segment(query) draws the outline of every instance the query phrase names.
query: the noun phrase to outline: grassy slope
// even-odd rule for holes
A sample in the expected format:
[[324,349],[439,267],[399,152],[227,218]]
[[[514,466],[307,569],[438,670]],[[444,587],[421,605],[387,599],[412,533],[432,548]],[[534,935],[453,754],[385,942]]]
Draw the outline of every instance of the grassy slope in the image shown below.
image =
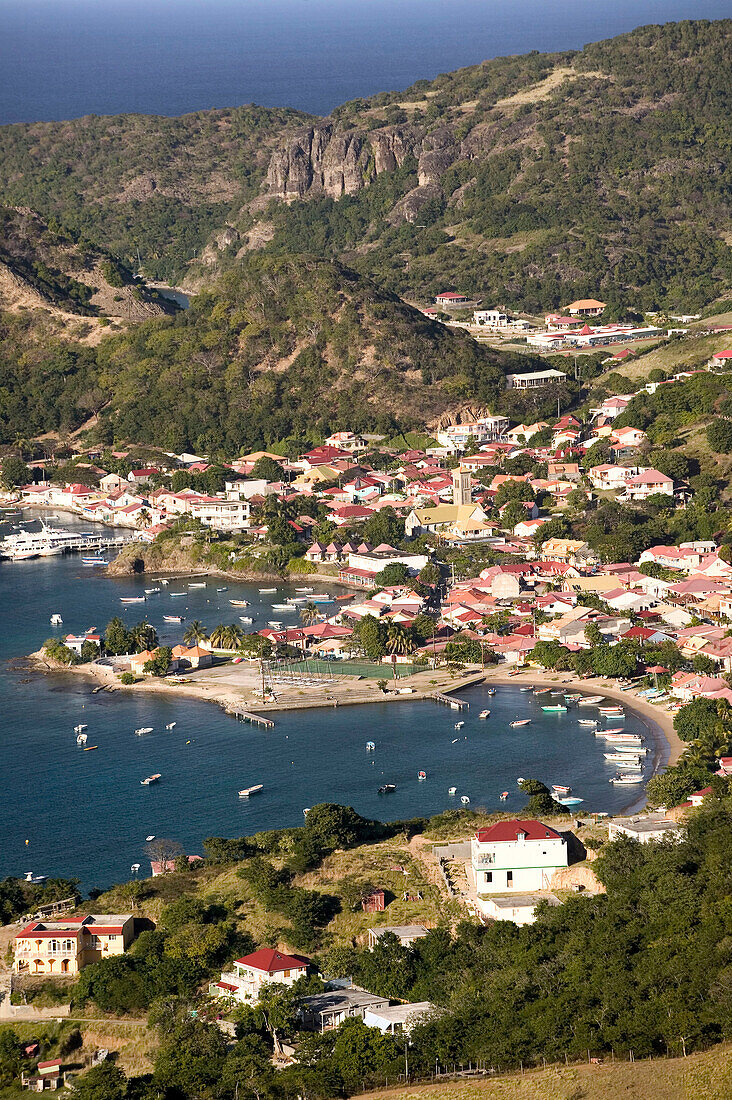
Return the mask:
[[620,1096],[632,1100],[717,1100],[732,1095],[732,1046],[725,1044],[704,1053],[683,1058],[587,1066],[554,1067],[490,1081],[463,1082],[451,1081],[443,1084],[416,1086],[367,1094],[371,1097],[393,1100],[617,1100]]

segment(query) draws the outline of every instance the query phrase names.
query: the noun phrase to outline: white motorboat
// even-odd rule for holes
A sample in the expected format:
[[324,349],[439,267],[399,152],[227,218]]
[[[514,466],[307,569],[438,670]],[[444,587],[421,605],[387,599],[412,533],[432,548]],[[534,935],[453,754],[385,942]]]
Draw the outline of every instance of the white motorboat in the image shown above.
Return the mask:
[[577,705],[580,706],[597,705],[602,703],[605,701],[605,697],[597,695],[595,696],[587,696],[580,698]]
[[153,727],[142,727],[135,730],[135,734],[139,736],[147,734],[153,731]]
[[620,753],[605,753],[604,758],[608,763],[612,763],[616,765],[620,764],[624,768],[634,770],[641,770],[643,766],[639,759],[635,759]]
[[74,727],[74,732],[79,733],[88,728],[88,724],[79,724]]
[[610,784],[621,785],[635,785],[643,782],[643,776],[626,773],[622,773],[609,780]]
[[146,842],[151,842],[155,840],[156,838],[154,834],[151,834],[146,837]]
[[144,785],[148,786],[159,782],[161,775],[160,773],[155,773],[151,775],[140,781],[141,785]]
[[298,587],[294,590],[299,593],[310,593],[314,590],[310,587]]
[[134,604],[142,602],[146,602],[146,596],[141,596],[139,597],[119,597],[121,603],[128,604]]
[[275,587],[273,588],[260,588],[259,591],[260,594],[268,594],[277,592],[277,588]]
[[249,607],[249,601],[243,600],[238,600],[230,599],[229,602],[232,606],[239,607]]
[[263,784],[259,784],[239,790],[238,794],[240,798],[247,798],[251,795],[261,792],[263,788]]
[[87,733],[78,733],[76,737],[76,741],[77,745],[83,745],[87,743],[88,737]]
[[252,624],[253,620],[252,617],[246,616],[239,616],[240,621],[245,624],[250,625],[248,624]]
[[491,713],[489,709],[484,709],[486,710],[481,711],[479,715],[479,719],[486,719],[490,716],[490,712]]
[[274,629],[281,629],[282,625],[283,624],[279,621],[269,621],[268,626]]
[[154,594],[160,592],[160,588],[152,588],[150,589],[146,589],[144,590],[146,595]]
[[206,582],[189,582],[187,587],[190,589],[195,588],[203,588],[207,587]]
[[529,725],[532,719],[525,719],[523,720],[514,720],[510,722],[510,726],[514,728]]
[[591,726],[596,727],[598,724],[597,720],[583,719],[579,719],[578,724],[585,726]]
[[217,588],[215,592],[220,593],[227,591],[229,587],[225,586],[223,587]]
[[63,621],[61,615],[58,613],[53,613],[50,618],[50,623],[53,625],[63,625]]
[[163,620],[170,623],[181,623],[184,621],[184,617],[180,616],[164,615]]
[[470,803],[470,799],[468,796],[464,795],[462,796],[461,797],[461,803],[464,805],[469,805]]
[[454,727],[457,731],[463,728],[465,723],[464,721],[460,721],[456,723],[455,723]]
[[456,796],[456,792],[457,788],[453,786],[448,788],[448,795],[452,797]]
[[375,751],[375,743],[372,741],[367,741],[366,744],[366,750],[367,752],[371,752]]
[[419,770],[417,774],[417,777],[419,781],[424,781],[427,777],[427,773],[423,770]]
[[166,723],[165,729],[169,731],[170,730],[171,730],[175,727],[177,723],[176,722],[172,722],[167,724]]
[[572,790],[571,786],[567,785],[557,784],[552,784],[552,791],[562,796],[567,796],[571,794]]

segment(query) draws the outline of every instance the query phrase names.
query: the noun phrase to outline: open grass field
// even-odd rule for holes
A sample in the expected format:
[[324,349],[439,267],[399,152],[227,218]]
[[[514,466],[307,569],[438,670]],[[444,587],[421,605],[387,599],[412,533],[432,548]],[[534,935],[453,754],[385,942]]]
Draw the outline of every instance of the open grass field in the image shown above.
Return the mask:
[[620,1100],[724,1100],[732,1095],[732,1047],[724,1045],[704,1053],[683,1058],[583,1066],[554,1067],[499,1079],[467,1082],[451,1080],[442,1084],[415,1086],[367,1094],[377,1100]]

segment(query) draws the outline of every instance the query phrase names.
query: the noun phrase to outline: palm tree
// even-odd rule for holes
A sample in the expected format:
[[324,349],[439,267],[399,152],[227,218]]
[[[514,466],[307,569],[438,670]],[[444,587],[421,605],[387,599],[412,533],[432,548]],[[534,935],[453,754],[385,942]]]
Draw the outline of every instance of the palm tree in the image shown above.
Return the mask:
[[130,633],[132,641],[136,649],[140,652],[154,649],[158,644],[158,637],[157,632],[153,626],[146,621],[141,621],[131,628]]
[[16,433],[14,437],[14,445],[21,460],[25,461],[25,456],[32,449],[32,445],[29,439],[22,433]]
[[311,626],[317,619],[319,614],[317,606],[312,602],[307,602],[301,609],[299,615],[300,619],[304,626]]
[[392,622],[388,629],[386,647],[391,654],[406,654],[412,651],[413,645],[412,641],[410,637],[401,625]]
[[225,642],[226,648],[233,650],[238,650],[244,636],[244,631],[238,624],[234,623],[225,628]]
[[143,507],[140,512],[137,521],[137,526],[141,529],[148,528],[152,522],[152,516],[148,509]]
[[223,624],[218,624],[212,631],[210,635],[209,640],[214,647],[218,649],[222,649],[227,647],[227,634],[228,628]]
[[193,620],[186,628],[183,638],[186,645],[191,646],[197,644],[202,641],[207,640],[208,636],[201,622],[197,620]]

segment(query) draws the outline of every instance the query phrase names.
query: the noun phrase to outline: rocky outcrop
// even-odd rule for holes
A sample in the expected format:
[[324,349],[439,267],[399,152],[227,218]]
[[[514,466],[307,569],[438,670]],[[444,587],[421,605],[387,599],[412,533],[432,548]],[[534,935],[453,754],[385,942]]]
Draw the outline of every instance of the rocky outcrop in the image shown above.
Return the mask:
[[[354,194],[382,172],[392,171],[401,166],[407,157],[421,153],[421,132],[415,127],[386,127],[372,131],[340,129],[336,123],[326,122],[299,131],[287,145],[275,150],[270,159],[265,185],[268,196],[290,201],[324,194],[336,199],[345,194]],[[425,169],[426,177],[430,170],[429,165]]]
[[397,202],[391,212],[388,219],[390,223],[396,225],[403,221],[413,224],[418,222],[422,208],[431,201],[439,201],[444,198],[442,190],[435,181],[413,189]]

